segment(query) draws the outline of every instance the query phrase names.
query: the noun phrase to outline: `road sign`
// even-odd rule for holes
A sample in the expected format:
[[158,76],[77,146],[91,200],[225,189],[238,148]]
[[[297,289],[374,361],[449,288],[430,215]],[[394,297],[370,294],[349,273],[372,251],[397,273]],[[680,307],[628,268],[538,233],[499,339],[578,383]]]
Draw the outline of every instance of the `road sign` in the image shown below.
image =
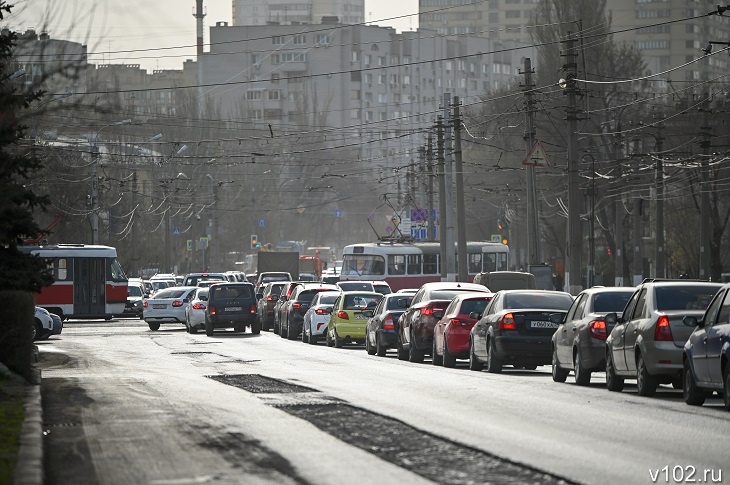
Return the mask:
[[300,204],[296,209],[299,214],[301,214],[306,210],[305,206]]
[[258,227],[263,228],[265,227],[265,219],[261,218],[263,219],[259,219],[258,223]]
[[186,244],[187,251],[192,251],[193,249],[193,240],[188,240],[187,239]]
[[412,226],[414,227],[411,227],[411,231],[410,235],[412,239],[418,240],[423,239],[427,239],[428,235],[428,231],[427,227],[416,226]]
[[339,209],[338,208],[335,212],[335,217],[340,218],[343,216],[343,211]]
[[413,222],[425,222],[428,218],[428,213],[427,209],[423,208],[415,208],[411,210],[410,220]]
[[491,237],[491,242],[495,242],[498,243],[502,242],[502,236],[499,234],[492,234]]
[[541,166],[545,166],[549,165],[547,156],[543,146],[540,141],[536,141],[533,145],[530,151],[527,156],[523,161],[523,165]]
[[179,227],[176,227],[173,229],[173,233],[175,236],[179,236],[181,233],[181,232]]
[[208,239],[207,237],[200,237],[199,240],[199,242],[202,247],[207,249],[209,240]]

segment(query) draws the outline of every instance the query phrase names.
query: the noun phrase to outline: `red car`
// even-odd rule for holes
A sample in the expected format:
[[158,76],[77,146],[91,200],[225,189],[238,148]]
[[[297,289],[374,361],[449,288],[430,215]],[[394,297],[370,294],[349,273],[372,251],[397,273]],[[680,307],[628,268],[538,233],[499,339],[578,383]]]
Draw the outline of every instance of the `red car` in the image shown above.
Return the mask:
[[469,359],[469,354],[471,329],[478,320],[469,314],[482,314],[492,299],[493,294],[478,295],[470,294],[460,294],[454,298],[444,312],[443,316],[435,326],[432,355],[432,364],[451,368],[455,367],[456,359]]

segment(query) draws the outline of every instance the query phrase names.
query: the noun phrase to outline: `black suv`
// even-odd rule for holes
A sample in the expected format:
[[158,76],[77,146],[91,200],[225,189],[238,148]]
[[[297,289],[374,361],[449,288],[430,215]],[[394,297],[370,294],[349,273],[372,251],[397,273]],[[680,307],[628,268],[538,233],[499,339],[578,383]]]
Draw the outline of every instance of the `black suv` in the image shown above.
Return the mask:
[[250,325],[252,334],[259,334],[261,329],[261,323],[258,317],[254,287],[252,283],[220,283],[210,287],[208,304],[205,310],[205,325],[206,335],[212,336],[216,328],[232,328],[237,332],[244,332],[246,327]]

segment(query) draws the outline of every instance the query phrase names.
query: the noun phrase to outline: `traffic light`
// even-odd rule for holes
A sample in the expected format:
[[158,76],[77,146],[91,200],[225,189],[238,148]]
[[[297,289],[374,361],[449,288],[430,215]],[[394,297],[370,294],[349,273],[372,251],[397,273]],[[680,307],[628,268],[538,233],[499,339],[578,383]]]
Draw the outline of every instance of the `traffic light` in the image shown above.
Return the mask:
[[250,240],[250,246],[253,250],[254,249],[260,246],[258,246],[258,239],[257,235],[251,235]]

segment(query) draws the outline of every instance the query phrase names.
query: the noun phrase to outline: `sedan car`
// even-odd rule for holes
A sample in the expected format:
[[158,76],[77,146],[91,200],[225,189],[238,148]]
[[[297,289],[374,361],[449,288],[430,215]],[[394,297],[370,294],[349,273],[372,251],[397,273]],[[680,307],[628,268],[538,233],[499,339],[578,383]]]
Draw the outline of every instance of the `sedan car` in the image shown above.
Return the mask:
[[413,362],[423,362],[425,353],[431,353],[433,346],[433,334],[436,323],[442,318],[444,310],[455,296],[462,293],[488,293],[489,291],[485,286],[468,283],[450,282],[435,282],[424,284],[414,296],[410,304],[401,318],[398,334],[398,359]]
[[262,325],[262,330],[268,331],[274,322],[274,307],[278,299],[285,284],[284,282],[269,282],[264,285],[257,294],[257,313]]
[[605,371],[605,342],[613,327],[607,324],[604,318],[606,314],[614,312],[620,314],[634,291],[634,288],[617,287],[598,287],[585,290],[578,295],[566,315],[555,314],[550,319],[559,325],[552,338],[552,377],[555,382],[565,382],[570,369],[574,372],[576,384],[584,386],[590,383],[591,372]]
[[300,282],[287,281],[281,291],[278,300],[276,300],[273,308],[274,316],[273,320],[274,333],[281,335],[281,315],[282,309],[286,302],[291,296],[295,288],[302,283]]
[[470,332],[477,319],[473,313],[481,315],[493,298],[493,294],[464,293],[454,297],[444,312],[443,317],[439,320],[434,328],[434,334],[432,354],[432,365],[441,365],[452,368],[456,366],[456,359],[468,359],[469,353]]
[[123,316],[132,316],[142,319],[143,315],[143,302],[145,295],[145,291],[144,284],[129,281],[128,284],[127,293],[128,295],[123,312]]
[[334,303],[341,293],[338,289],[338,291],[325,291],[317,293],[314,297],[309,308],[304,316],[302,334],[302,341],[313,345],[317,343],[320,338],[325,335]]
[[157,331],[162,323],[179,323],[185,325],[186,320],[185,311],[191,296],[198,287],[171,287],[160,290],[151,297],[144,300],[143,307],[143,318],[148,324],[150,330]]
[[378,305],[374,310],[366,310],[362,313],[369,318],[366,325],[366,335],[365,344],[366,350],[369,355],[377,355],[381,357],[385,356],[388,348],[395,348],[397,343],[398,321],[405,309],[410,303],[413,296],[401,293],[393,293],[385,295]]
[[368,317],[362,312],[367,309],[374,309],[383,297],[381,293],[373,292],[354,291],[341,293],[334,304],[326,332],[326,341],[328,346],[340,348],[346,343],[364,343],[366,325]]
[[185,313],[186,317],[186,328],[188,333],[194,334],[205,327],[205,310],[208,302],[209,288],[202,287],[198,287],[193,293],[190,298],[190,302],[186,307]]
[[469,358],[469,368],[479,372],[486,364],[486,370],[491,373],[500,373],[504,364],[510,364],[514,367],[534,370],[537,366],[549,364],[551,360],[551,337],[559,325],[550,320],[552,313],[566,314],[574,300],[569,293],[545,290],[503,290],[495,293],[492,301],[485,312],[471,330]]
[[647,280],[636,288],[620,318],[614,312],[605,316],[607,324],[617,323],[606,340],[606,383],[609,391],[621,391],[627,378],[637,380],[637,393],[642,396],[652,396],[659,384],[672,384],[675,388],[682,389],[683,347],[693,330],[684,324],[682,319],[686,316],[702,317],[711,300],[720,289],[723,284],[680,280],[675,281],[659,280]]
[[693,316],[685,316],[683,322],[694,329],[684,346],[683,363],[683,391],[685,402],[690,405],[702,405],[707,395],[715,391],[723,393],[725,410],[730,412],[730,284],[725,284],[712,301],[701,319]]
[[53,326],[52,335],[59,335],[62,333],[63,327],[63,322],[61,318],[61,317],[54,313],[49,313],[53,321]]
[[320,283],[304,283],[297,286],[292,293],[281,309],[280,314],[280,337],[292,340],[298,339],[303,327],[304,315],[308,309],[312,300],[317,293],[328,291],[338,291],[338,287],[334,285],[327,285]]

